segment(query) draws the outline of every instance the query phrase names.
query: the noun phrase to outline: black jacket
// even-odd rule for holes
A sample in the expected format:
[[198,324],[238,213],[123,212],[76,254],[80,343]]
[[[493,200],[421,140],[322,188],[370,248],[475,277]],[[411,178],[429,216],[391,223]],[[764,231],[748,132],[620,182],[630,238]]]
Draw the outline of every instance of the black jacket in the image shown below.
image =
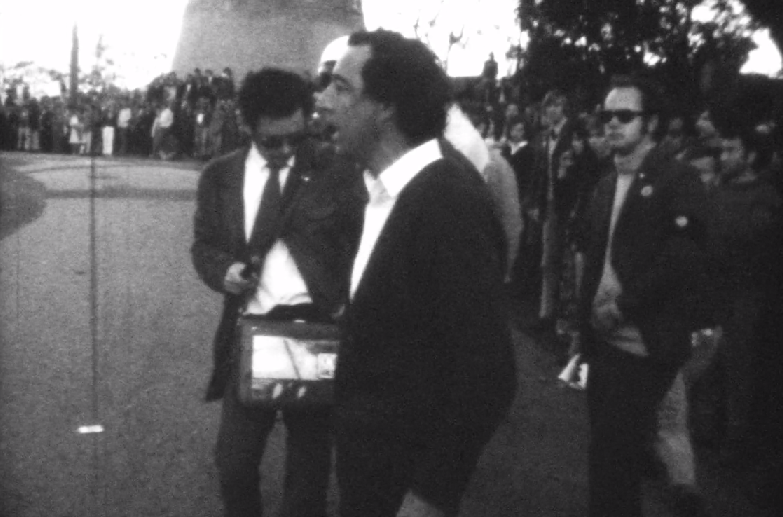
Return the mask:
[[[690,332],[707,325],[710,316],[703,300],[708,281],[706,269],[706,194],[696,171],[653,150],[646,158],[631,185],[616,224],[613,240],[611,262],[623,289],[618,305],[622,315],[639,329],[652,360],[669,363],[683,363],[690,354]],[[593,301],[601,280],[617,177],[617,172],[610,172],[599,181],[582,226],[579,244],[586,257],[580,311],[585,352],[588,356],[606,345],[597,340],[589,325]]]
[[335,386],[338,425],[376,428],[406,436],[421,444],[411,489],[435,505],[451,499],[461,473],[454,472],[453,459],[473,444],[482,445],[508,410],[516,388],[514,360],[503,295],[504,235],[486,188],[477,171],[448,146],[442,145],[443,158],[427,166],[401,191],[381,233],[343,320],[345,339],[338,359]]
[[[315,304],[323,314],[333,314],[347,297],[349,277],[354,253],[360,237],[364,189],[359,171],[337,159],[330,150],[308,143],[299,148],[283,192],[283,230],[280,236],[290,251]],[[199,276],[210,289],[223,293],[223,282],[227,269],[235,262],[249,262],[256,249],[254,240],[246,242],[244,224],[243,183],[245,161],[249,147],[217,159],[206,165],[199,182],[197,204],[194,220],[194,240],[191,250],[193,264]],[[226,294],[222,316],[214,341],[214,370],[206,395],[207,400],[215,400],[222,396],[234,356],[234,333],[238,312],[244,301],[242,297]]]

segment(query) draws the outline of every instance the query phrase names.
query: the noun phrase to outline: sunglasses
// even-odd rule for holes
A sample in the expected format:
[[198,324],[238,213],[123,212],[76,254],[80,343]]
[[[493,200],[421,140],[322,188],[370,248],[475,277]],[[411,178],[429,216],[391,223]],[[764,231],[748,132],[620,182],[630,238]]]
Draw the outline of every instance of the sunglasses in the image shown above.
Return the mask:
[[619,122],[625,124],[629,123],[637,117],[644,115],[644,111],[637,111],[626,109],[622,109],[618,110],[604,110],[600,112],[599,117],[600,121],[604,124],[608,124],[616,116]]
[[281,148],[286,144],[290,147],[296,147],[309,137],[306,132],[301,131],[299,132],[282,135],[272,135],[261,137],[257,137],[255,140],[257,144],[267,149],[277,149]]

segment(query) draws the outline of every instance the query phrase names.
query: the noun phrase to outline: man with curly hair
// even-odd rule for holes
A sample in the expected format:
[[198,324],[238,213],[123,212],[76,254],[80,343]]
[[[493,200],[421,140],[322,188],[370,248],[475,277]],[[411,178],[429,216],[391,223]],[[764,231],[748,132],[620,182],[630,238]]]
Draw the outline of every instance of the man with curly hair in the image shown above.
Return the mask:
[[[198,275],[210,288],[224,295],[224,311],[214,341],[214,368],[206,396],[207,401],[224,399],[215,454],[226,517],[258,517],[262,514],[259,467],[268,437],[278,417],[278,410],[243,405],[238,396],[238,355],[235,327],[240,311],[270,321],[331,322],[347,295],[350,267],[360,231],[363,188],[359,173],[335,160],[329,148],[310,139],[307,128],[312,106],[311,90],[305,80],[292,72],[268,68],[248,74],[240,89],[238,98],[243,120],[251,134],[251,145],[207,163],[199,182],[192,259]],[[327,407],[281,410],[286,430],[286,472],[281,516],[289,517],[324,517],[331,460],[331,410]],[[245,269],[253,262],[253,273],[248,275]]]

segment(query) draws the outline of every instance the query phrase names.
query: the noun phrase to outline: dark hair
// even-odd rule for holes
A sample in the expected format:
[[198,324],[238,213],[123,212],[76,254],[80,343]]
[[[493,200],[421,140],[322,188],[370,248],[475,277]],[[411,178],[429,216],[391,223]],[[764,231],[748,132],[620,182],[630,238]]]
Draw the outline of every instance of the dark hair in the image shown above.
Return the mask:
[[583,113],[579,118],[587,134],[587,138],[590,137],[592,132],[597,132],[604,135],[604,127],[599,118],[596,114],[590,113]]
[[313,98],[310,87],[304,78],[293,72],[274,68],[265,68],[255,72],[249,72],[242,83],[238,95],[238,103],[243,120],[251,127],[255,127],[260,117],[269,117],[274,119],[288,117],[301,109],[307,118],[311,114],[313,106]]
[[348,46],[370,46],[370,55],[361,72],[364,85],[364,93],[372,100],[395,107],[397,127],[411,145],[418,145],[430,139],[441,137],[445,128],[448,109],[453,97],[451,83],[434,54],[420,41],[404,37],[398,33],[381,29],[370,32],[361,30],[350,35]]
[[662,88],[659,84],[650,78],[639,74],[630,74],[626,75],[617,75],[612,77],[610,81],[609,91],[618,88],[635,88],[640,92],[641,96],[642,110],[644,112],[643,119],[646,123],[654,116],[658,116],[658,122],[657,127],[652,136],[655,141],[659,141],[666,131],[668,124],[668,118],[666,113]]
[[754,161],[750,165],[754,171],[759,172],[768,167],[771,162],[775,151],[774,138],[772,134],[763,134],[750,118],[735,109],[726,109],[719,115],[715,117],[715,125],[721,139],[739,139],[743,146],[745,156],[752,152],[756,154]]
[[511,129],[520,123],[523,127],[525,139],[530,140],[532,136],[532,129],[527,119],[520,115],[515,115],[508,119],[505,125],[504,130],[504,136],[508,139],[510,135]]
[[541,105],[543,109],[551,105],[557,104],[561,104],[565,111],[568,107],[568,99],[564,92],[558,89],[554,89],[547,92],[547,93],[542,100]]

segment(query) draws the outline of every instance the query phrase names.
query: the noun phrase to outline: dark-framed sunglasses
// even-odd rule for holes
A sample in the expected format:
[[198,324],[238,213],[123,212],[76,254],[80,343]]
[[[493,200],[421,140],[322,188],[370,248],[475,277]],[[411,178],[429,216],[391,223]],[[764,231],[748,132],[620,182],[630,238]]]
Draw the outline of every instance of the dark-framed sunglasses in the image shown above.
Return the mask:
[[296,147],[308,138],[308,135],[306,131],[297,131],[299,132],[281,135],[272,135],[256,138],[256,143],[261,146],[267,149],[278,149],[287,144],[290,147]]
[[619,122],[624,124],[628,124],[636,118],[643,115],[646,112],[626,109],[621,109],[617,110],[602,110],[599,114],[600,121],[604,124],[608,124],[616,116]]

